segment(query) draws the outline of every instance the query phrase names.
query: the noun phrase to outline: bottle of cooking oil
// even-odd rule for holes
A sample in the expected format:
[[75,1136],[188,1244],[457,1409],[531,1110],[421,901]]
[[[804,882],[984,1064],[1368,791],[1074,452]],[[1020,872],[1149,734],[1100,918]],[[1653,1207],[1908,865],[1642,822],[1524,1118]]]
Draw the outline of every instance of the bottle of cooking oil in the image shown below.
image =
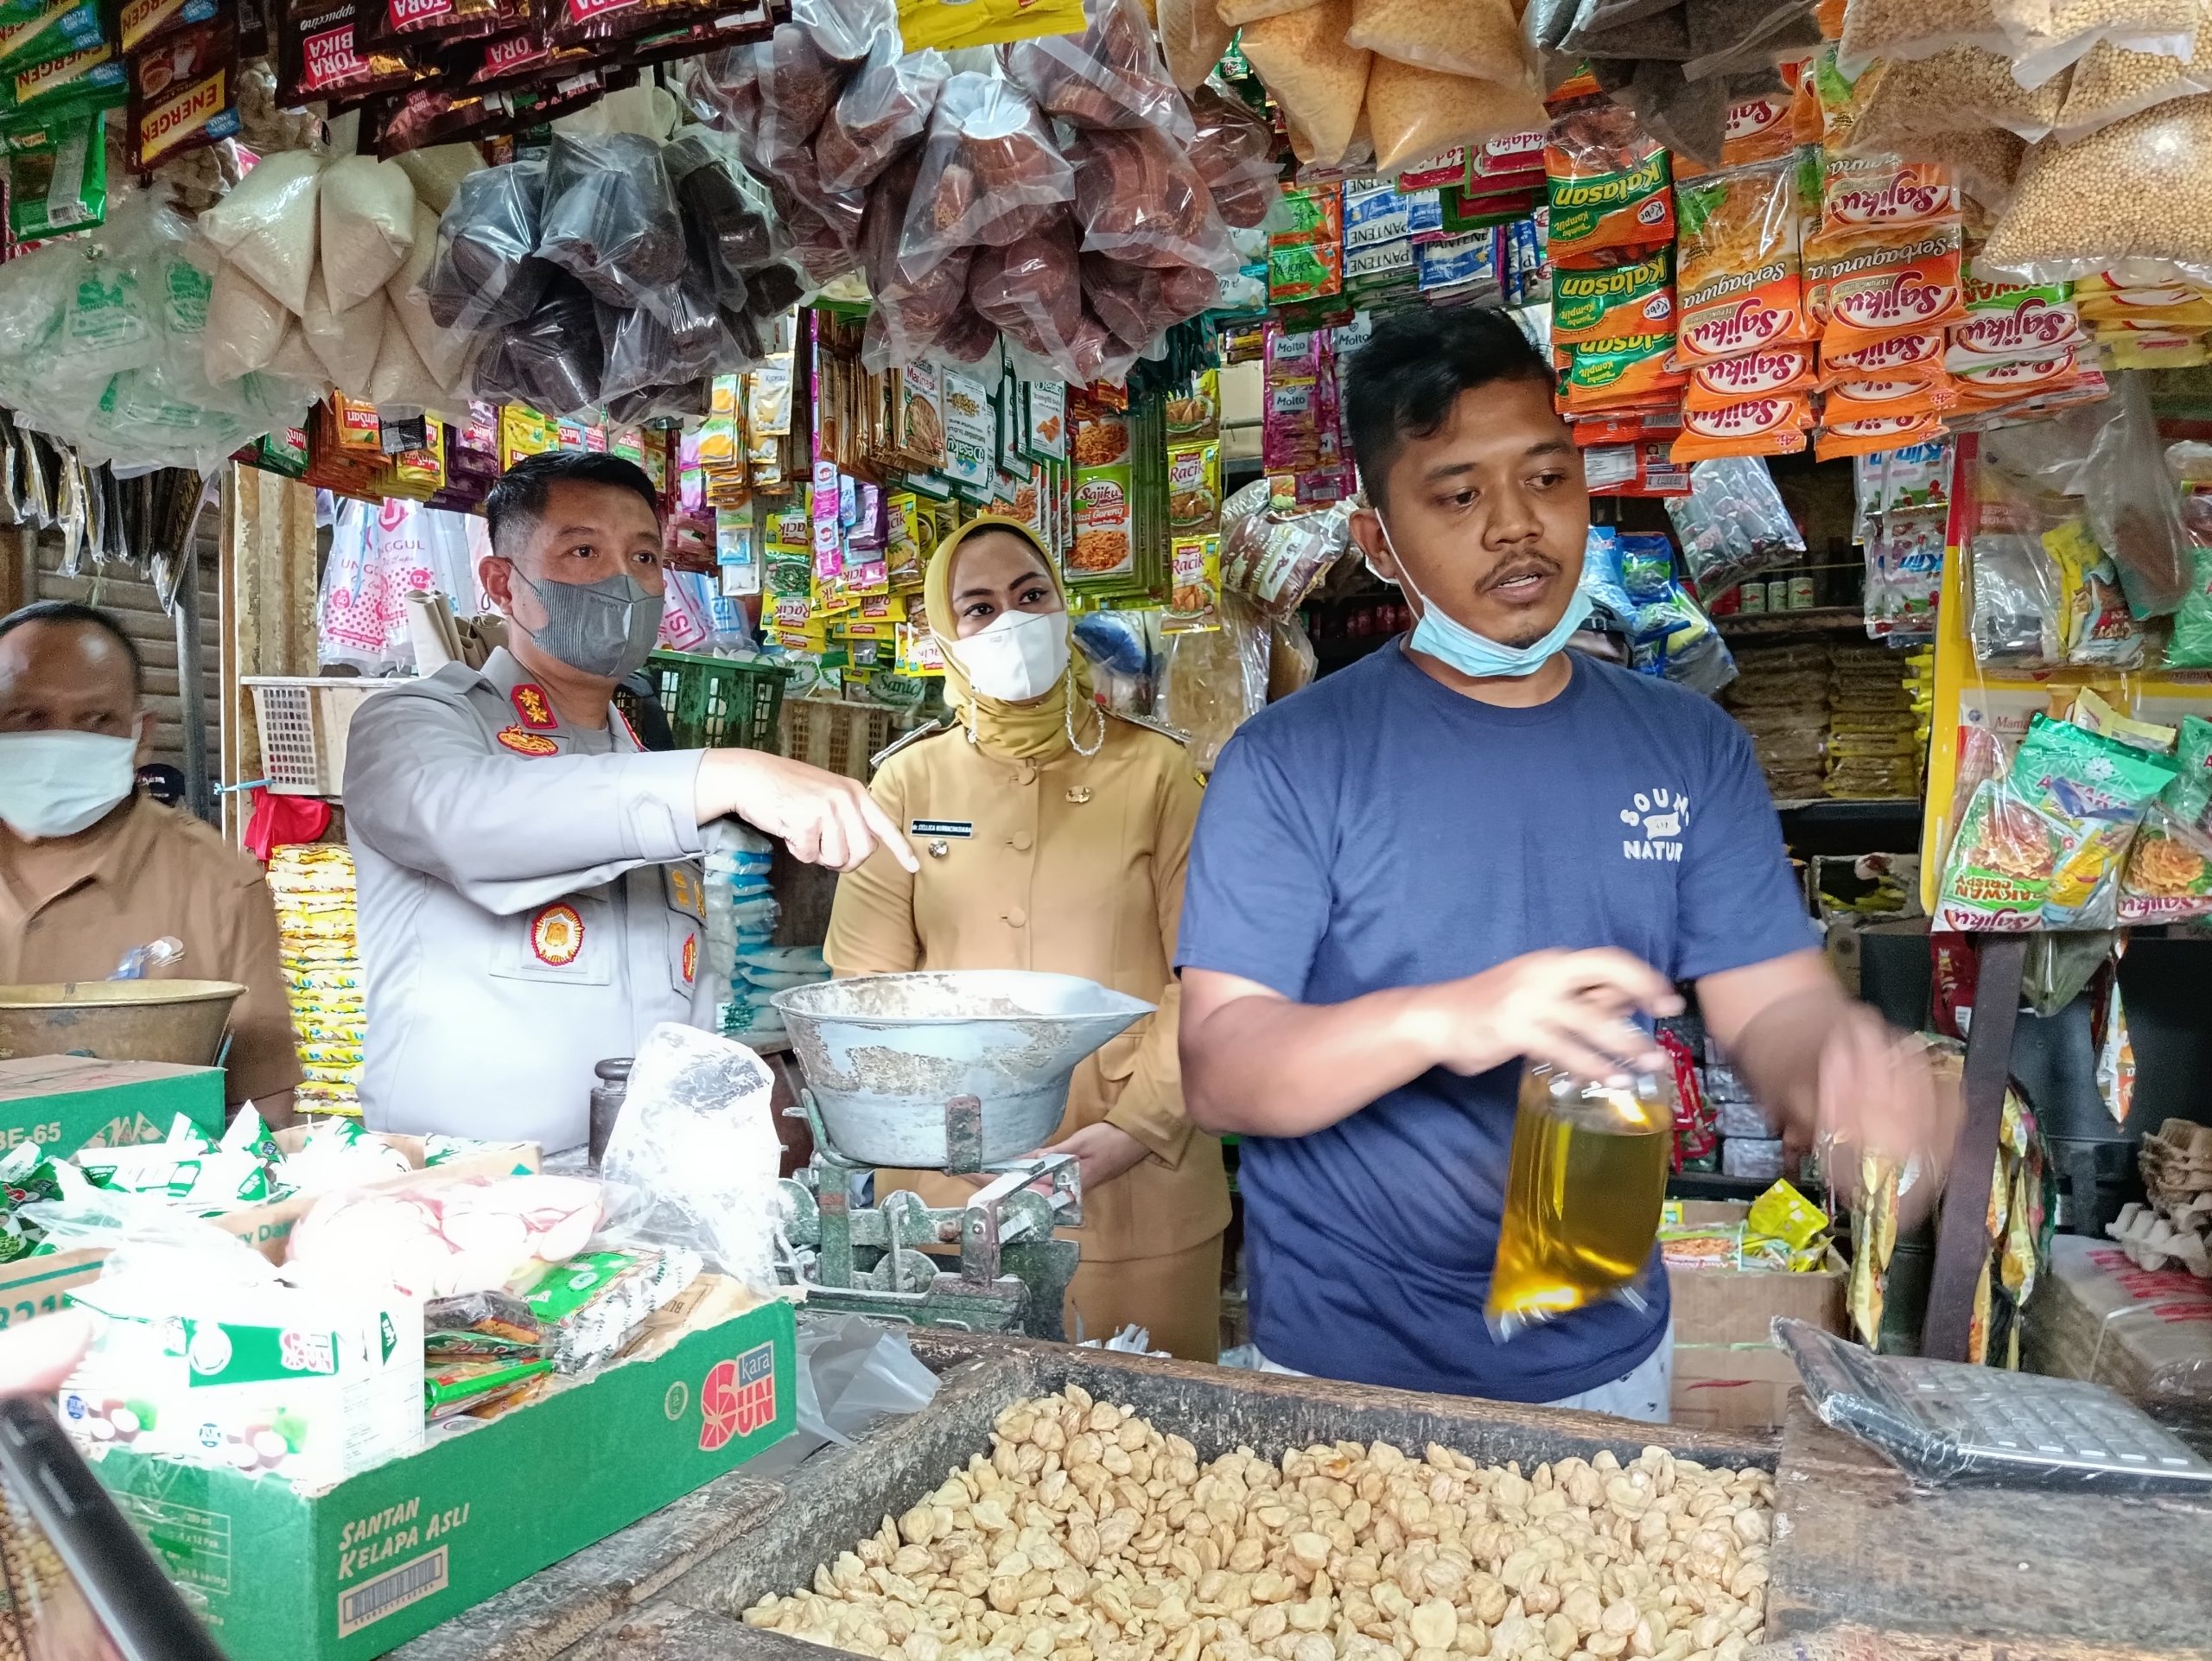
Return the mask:
[[1641,1074],[1627,1087],[1587,1085],[1541,1065],[1525,1071],[1518,1099],[1503,1221],[1486,1314],[1499,1338],[1610,1296],[1636,1297],[1634,1283],[1648,1263],[1660,1225],[1669,1165],[1675,1098],[1671,1079]]

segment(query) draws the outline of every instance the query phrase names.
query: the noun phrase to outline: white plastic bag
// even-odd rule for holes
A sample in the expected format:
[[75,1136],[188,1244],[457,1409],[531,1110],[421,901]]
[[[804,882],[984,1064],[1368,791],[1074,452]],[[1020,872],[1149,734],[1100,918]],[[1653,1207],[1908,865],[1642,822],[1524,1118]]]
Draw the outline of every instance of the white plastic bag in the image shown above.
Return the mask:
[[340,391],[358,396],[368,386],[389,322],[390,309],[381,293],[343,310],[334,310],[320,284],[311,285],[308,309],[300,320],[301,331],[330,383]]
[[304,312],[315,263],[317,227],[316,207],[322,169],[321,158],[309,151],[287,151],[264,156],[229,194],[200,216],[199,230],[208,243],[296,315]]
[[354,156],[335,162],[322,174],[320,189],[320,260],[331,309],[346,310],[376,294],[407,258],[416,241],[416,192],[408,174],[396,162],[380,162],[370,156]]
[[662,1022],[645,1037],[633,1061],[625,1101],[601,1165],[613,1195],[609,1233],[697,1250],[713,1267],[765,1295],[775,1295],[776,1244],[782,1213],[778,1181],[782,1150],[771,1113],[772,1076],[755,1053],[741,1044],[677,1023]]
[[238,265],[226,262],[217,272],[211,296],[203,347],[205,372],[209,381],[220,385],[268,366],[276,357],[293,319],[282,302],[265,290]]

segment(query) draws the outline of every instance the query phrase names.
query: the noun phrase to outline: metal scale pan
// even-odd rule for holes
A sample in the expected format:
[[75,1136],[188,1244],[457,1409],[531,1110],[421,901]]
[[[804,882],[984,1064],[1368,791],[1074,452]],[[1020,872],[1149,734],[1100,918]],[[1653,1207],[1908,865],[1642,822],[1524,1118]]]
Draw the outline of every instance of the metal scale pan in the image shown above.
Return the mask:
[[974,1172],[1017,1158],[1048,1142],[1064,1115],[1071,1074],[1084,1060],[1154,1009],[1153,1005],[1077,977],[1020,971],[958,971],[865,977],[794,987],[774,996],[833,1153],[851,1164]]

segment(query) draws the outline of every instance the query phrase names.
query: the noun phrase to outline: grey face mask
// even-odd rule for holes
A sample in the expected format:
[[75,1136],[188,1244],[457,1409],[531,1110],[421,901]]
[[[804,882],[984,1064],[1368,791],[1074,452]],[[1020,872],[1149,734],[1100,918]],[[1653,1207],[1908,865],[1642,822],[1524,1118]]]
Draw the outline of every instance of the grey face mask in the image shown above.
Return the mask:
[[549,615],[545,625],[531,632],[537,645],[561,661],[585,674],[616,680],[625,679],[642,667],[656,644],[664,610],[664,598],[647,590],[635,577],[625,572],[590,584],[536,583],[516,569],[513,575],[536,596]]

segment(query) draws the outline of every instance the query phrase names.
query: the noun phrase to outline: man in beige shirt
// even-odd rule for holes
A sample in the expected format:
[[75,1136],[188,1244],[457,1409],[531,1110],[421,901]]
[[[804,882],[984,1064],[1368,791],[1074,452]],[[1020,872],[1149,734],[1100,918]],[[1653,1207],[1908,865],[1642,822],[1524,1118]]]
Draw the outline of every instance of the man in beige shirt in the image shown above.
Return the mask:
[[170,936],[183,945],[182,958],[154,975],[238,982],[247,989],[232,1010],[226,1092],[232,1104],[252,1101],[273,1125],[291,1122],[293,1087],[302,1080],[283,987],[275,913],[260,867],[194,818],[136,793],[134,772],[154,719],[140,701],[141,667],[135,646],[112,617],[90,606],[45,601],[0,619],[0,984],[107,979],[130,950]]

